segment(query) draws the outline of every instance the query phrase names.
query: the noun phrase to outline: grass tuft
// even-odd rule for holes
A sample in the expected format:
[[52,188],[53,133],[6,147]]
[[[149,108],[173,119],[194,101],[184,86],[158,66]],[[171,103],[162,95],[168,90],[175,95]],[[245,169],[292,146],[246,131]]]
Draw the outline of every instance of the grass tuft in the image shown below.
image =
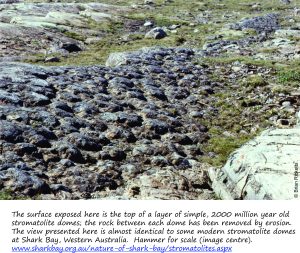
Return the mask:
[[285,84],[292,82],[300,82],[300,71],[294,70],[285,70],[287,71],[282,71],[278,73],[278,80],[280,83]]

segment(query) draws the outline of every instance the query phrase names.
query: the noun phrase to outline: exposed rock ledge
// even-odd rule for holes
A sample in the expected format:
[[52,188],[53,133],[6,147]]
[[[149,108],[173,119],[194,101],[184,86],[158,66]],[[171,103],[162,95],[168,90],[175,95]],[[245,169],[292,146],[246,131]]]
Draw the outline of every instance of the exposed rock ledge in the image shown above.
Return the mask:
[[220,170],[211,169],[209,173],[212,181],[212,186],[216,194],[223,199],[277,199],[294,199],[294,190],[296,186],[295,173],[298,173],[298,165],[300,162],[300,128],[299,127],[292,129],[280,129],[266,130],[258,137],[250,141],[233,153],[231,155],[224,167]]

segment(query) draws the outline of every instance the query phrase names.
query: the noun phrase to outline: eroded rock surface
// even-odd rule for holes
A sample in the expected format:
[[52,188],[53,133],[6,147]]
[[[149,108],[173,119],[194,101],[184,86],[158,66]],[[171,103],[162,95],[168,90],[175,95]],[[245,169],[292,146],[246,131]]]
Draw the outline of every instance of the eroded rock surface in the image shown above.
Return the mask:
[[210,169],[210,175],[212,182],[212,186],[217,195],[223,199],[278,199],[294,199],[295,179],[295,172],[298,173],[298,168],[300,161],[299,155],[300,149],[300,128],[292,129],[280,129],[268,130],[264,132],[258,137],[244,145],[232,154],[224,167],[220,170]]
[[[287,5],[283,1],[254,3],[239,3],[233,6],[225,1],[188,1],[181,5],[181,1],[104,1],[109,4],[84,2],[75,4],[67,1],[33,3],[14,0],[0,1],[0,92],[0,192],[10,190],[15,197],[21,196],[45,199],[103,198],[108,199],[209,199],[217,197],[240,199],[291,199],[291,172],[294,165],[286,157],[297,162],[298,133],[296,129],[287,129],[296,123],[295,114],[300,107],[299,74],[299,11],[294,1]],[[207,163],[219,165],[225,162],[230,151],[239,146],[262,129],[272,126],[285,129],[269,130],[234,153],[221,171],[209,174],[213,181],[213,192],[207,172]],[[20,61],[62,66],[53,67],[43,67],[13,62]],[[102,65],[111,51],[105,66]],[[160,46],[153,48],[142,48],[146,46]],[[72,64],[81,66],[63,66]]]
[[[71,38],[71,35],[85,35],[90,38],[103,36],[103,31],[99,30],[95,25],[114,20],[118,20],[119,16],[128,11],[128,7],[117,6],[100,3],[65,3],[61,2],[55,3],[20,3],[10,4],[14,1],[5,1],[0,6],[0,61],[12,61],[30,59],[30,56],[38,53],[43,54],[47,57],[47,54],[60,54],[65,55],[75,51],[66,49],[63,45],[67,44],[71,44],[75,47],[84,48],[84,43],[76,38]],[[94,26],[90,24],[94,22]]]
[[[2,189],[9,189],[30,196],[40,195],[44,198],[88,198],[97,193],[103,198],[107,194],[121,193],[120,198],[161,198],[188,199],[211,198],[212,192],[206,182],[206,173],[196,154],[201,155],[199,144],[208,138],[207,128],[199,123],[193,114],[196,110],[199,114],[204,109],[199,102],[201,98],[201,83],[208,83],[207,70],[191,63],[194,52],[185,48],[171,49],[145,49],[131,54],[126,65],[117,67],[92,66],[86,67],[54,67],[48,68],[22,64],[0,64],[0,141],[1,145],[0,164],[0,185]],[[103,193],[106,189],[110,193]],[[215,87],[211,85],[212,92]]]
[[247,18],[232,26],[233,29],[241,30],[246,29],[253,29],[261,33],[262,32],[268,33],[276,31],[279,27],[279,15],[274,13],[273,13],[262,16],[260,16],[251,18]]

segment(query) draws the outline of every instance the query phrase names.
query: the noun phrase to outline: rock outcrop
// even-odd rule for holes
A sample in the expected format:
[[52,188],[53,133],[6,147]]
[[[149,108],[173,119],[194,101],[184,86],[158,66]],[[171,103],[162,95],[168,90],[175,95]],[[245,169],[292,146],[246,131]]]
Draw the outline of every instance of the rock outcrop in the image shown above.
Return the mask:
[[277,129],[264,131],[260,136],[252,140],[244,145],[230,156],[225,166],[221,170],[211,169],[209,174],[212,181],[212,187],[217,195],[223,199],[274,199],[281,200],[294,199],[295,195],[294,191],[296,186],[296,181],[299,170],[300,159],[299,155],[300,151],[300,128],[294,128],[292,129]]
[[157,28],[154,28],[148,32],[145,36],[145,38],[160,39],[161,39],[167,36],[166,32],[161,28],[159,27],[155,27]]
[[279,15],[274,13],[273,13],[262,16],[260,16],[251,18],[247,18],[232,26],[233,29],[241,30],[246,29],[253,29],[260,33],[263,32],[268,33],[273,32],[279,29]]
[[[292,128],[296,123],[295,114],[300,108],[299,30],[299,11],[294,1],[264,1],[260,3],[239,3],[235,5],[226,1],[144,1],[132,0],[106,1],[116,5],[89,2],[45,1],[0,0],[0,194],[41,199],[213,199],[217,197],[228,199],[293,199],[293,174],[298,166],[299,128]],[[224,164],[230,152],[262,130],[271,127],[283,129],[268,130],[233,153],[224,167],[220,170],[211,169],[208,176],[208,166]],[[36,63],[49,66],[38,66],[27,63]]]
[[199,86],[208,81],[207,72],[204,68],[190,64],[195,51],[182,48],[170,49],[156,48],[135,52],[127,55],[127,64],[117,67],[92,66],[86,67],[41,67],[25,64],[0,64],[0,187],[29,196],[39,195],[43,198],[90,198],[95,194],[103,197],[105,190],[109,190],[111,198],[116,191],[116,198],[148,198],[153,197],[169,199],[203,199],[212,197],[212,192],[207,184],[205,168],[199,161],[201,151],[198,145],[207,138],[207,128],[198,122],[195,112],[201,113],[205,108],[198,103],[202,96]]
[[91,23],[101,24],[102,23],[117,20],[121,14],[129,10],[127,7],[118,6],[99,3],[65,3],[61,2],[53,3],[22,3],[10,4],[19,1],[9,0],[0,5],[0,61],[12,61],[28,59],[31,56],[38,53],[43,54],[58,54],[66,55],[71,52],[60,45],[70,43],[80,48],[83,48],[83,42],[75,38],[70,38],[70,34],[89,38],[89,39],[96,38],[103,36],[103,32],[94,27]]

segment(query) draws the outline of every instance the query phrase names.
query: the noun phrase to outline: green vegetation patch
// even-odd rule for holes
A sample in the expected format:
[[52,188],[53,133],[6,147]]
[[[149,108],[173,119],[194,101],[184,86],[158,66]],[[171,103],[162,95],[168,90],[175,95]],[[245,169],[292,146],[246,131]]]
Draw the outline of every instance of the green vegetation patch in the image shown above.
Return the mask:
[[78,33],[71,31],[67,31],[63,33],[70,38],[81,41],[83,41],[87,38],[86,37]]
[[258,75],[251,75],[247,77],[244,80],[243,84],[246,86],[255,88],[257,87],[264,86],[268,85],[268,83],[262,76]]
[[278,73],[278,80],[279,82],[284,84],[292,82],[300,82],[300,70],[285,70],[287,71],[282,71]]
[[263,67],[272,68],[274,67],[274,62],[270,60],[261,60],[253,59],[252,57],[246,56],[229,55],[223,54],[222,56],[216,57],[207,57],[199,60],[200,62],[198,63],[205,63],[208,65],[212,64],[223,65],[227,65],[231,64],[235,62],[239,62],[244,64],[251,65],[259,67]]
[[19,196],[15,196],[15,194],[11,191],[7,190],[4,190],[0,191],[0,200],[22,200],[29,199],[24,197]]
[[252,135],[248,135],[232,136],[234,137],[228,136],[223,136],[215,135],[217,136],[213,136],[206,144],[205,147],[205,151],[208,152],[213,152],[215,153],[215,157],[211,157],[207,156],[203,157],[202,161],[207,162],[214,166],[220,166],[224,165],[228,158],[231,153],[240,147],[248,141],[253,137]]

